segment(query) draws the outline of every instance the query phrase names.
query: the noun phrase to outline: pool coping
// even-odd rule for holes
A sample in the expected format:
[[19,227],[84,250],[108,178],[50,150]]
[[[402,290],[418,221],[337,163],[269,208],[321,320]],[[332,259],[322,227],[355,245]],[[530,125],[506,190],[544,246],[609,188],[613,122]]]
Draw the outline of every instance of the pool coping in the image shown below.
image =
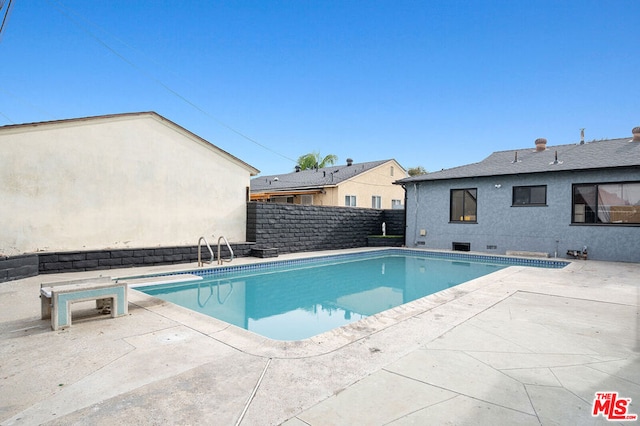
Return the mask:
[[[571,267],[573,261],[561,259],[555,260],[522,258],[511,256],[484,256],[479,253],[467,253],[461,254],[441,251],[399,248],[373,249],[357,249],[326,255],[315,253],[306,257],[296,253],[296,259],[290,259],[274,261],[268,259],[234,267],[247,269],[275,263],[284,264],[288,262],[297,263],[319,258],[335,258],[357,254],[369,255],[373,252],[386,252],[390,251],[432,253],[440,258],[475,260],[500,259],[510,259],[524,264],[510,266],[475,279],[384,311],[306,339],[291,341],[283,341],[271,339],[226,322],[158,298],[132,288],[129,294],[129,302],[180,323],[194,330],[233,348],[252,355],[283,359],[318,356],[332,352],[358,341],[362,340],[415,319],[455,300],[475,292],[502,280],[519,271],[531,268],[545,261],[566,264],[561,268],[543,268],[552,271],[564,270]],[[161,277],[167,275],[194,272],[193,268],[187,270],[166,272],[151,275]],[[223,272],[229,270],[230,266],[208,268],[213,271]],[[127,276],[116,278],[126,280]]]
[[360,255],[363,257],[370,256],[373,252],[381,255],[394,254],[420,254],[426,258],[441,259],[463,260],[487,263],[507,263],[514,266],[527,266],[560,269],[568,265],[571,261],[563,259],[540,258],[500,255],[489,255],[472,252],[460,252],[442,251],[430,249],[404,248],[387,247],[383,248],[358,249],[347,253],[342,252],[328,255],[323,255],[316,252],[311,256],[303,256],[298,258],[283,260],[274,260],[273,258],[261,259],[259,261],[241,265],[220,265],[202,269],[193,269],[159,273],[140,276],[127,276],[118,278],[123,280],[130,279],[147,278],[156,276],[160,277],[168,275],[189,274],[193,273],[205,277],[232,272],[239,272],[265,269],[271,266],[275,267],[304,264],[317,262],[319,259],[327,261],[356,258]]

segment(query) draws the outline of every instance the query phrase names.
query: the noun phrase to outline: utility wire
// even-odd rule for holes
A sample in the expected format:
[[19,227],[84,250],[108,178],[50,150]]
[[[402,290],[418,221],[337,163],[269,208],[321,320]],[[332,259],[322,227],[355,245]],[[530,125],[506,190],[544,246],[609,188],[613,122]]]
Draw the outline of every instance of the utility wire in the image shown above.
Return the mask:
[[15,122],[8,117],[8,116],[1,112],[0,111],[0,116],[4,117],[4,118],[12,124],[15,124]]
[[[0,39],[1,41],[3,30],[4,30],[10,14],[12,7],[12,0],[8,0],[8,3],[3,17],[2,22],[0,25]],[[3,1],[0,1],[0,12],[4,6],[5,0],[1,0]]]
[[[44,109],[39,107],[25,99],[16,95],[16,94],[11,92],[4,88],[0,87],[0,93],[3,93],[11,97],[33,109],[37,110],[37,111],[46,116],[51,120],[53,120],[56,118],[55,115]],[[5,115],[4,115],[7,119],[9,118]],[[12,123],[14,122],[9,119]]]
[[[278,152],[259,142],[222,121],[218,119],[199,106],[182,95],[154,76],[147,72],[113,48],[99,37],[93,33],[70,15],[67,8],[59,0],[49,0],[63,15],[105,48],[146,77],[154,82],[176,97],[230,131],[270,152],[294,163],[297,163],[297,161]],[[90,23],[95,27],[100,28],[96,24]],[[83,18],[81,18],[87,22],[91,22]],[[119,41],[117,38],[112,36],[115,39]],[[75,12],[71,12],[78,16]]]

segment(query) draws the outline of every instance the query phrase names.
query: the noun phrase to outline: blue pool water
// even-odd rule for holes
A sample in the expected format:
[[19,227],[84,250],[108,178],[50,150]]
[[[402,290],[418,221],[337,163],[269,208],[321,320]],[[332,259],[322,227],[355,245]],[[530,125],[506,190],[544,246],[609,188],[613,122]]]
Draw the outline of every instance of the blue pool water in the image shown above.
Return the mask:
[[382,251],[280,262],[213,269],[191,273],[200,274],[205,278],[199,281],[148,286],[136,289],[148,294],[202,313],[275,340],[301,340],[350,323],[496,271],[519,262],[533,266],[562,267],[567,263],[550,261],[533,261],[461,254],[444,258],[427,252],[383,250]]

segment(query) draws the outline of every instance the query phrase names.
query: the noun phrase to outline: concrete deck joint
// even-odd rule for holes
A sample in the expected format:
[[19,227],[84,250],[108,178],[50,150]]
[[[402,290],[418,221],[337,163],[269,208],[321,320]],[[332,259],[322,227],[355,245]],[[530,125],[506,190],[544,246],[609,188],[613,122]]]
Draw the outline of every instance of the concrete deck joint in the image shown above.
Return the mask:
[[[355,324],[299,342],[273,341],[206,316],[158,300],[132,289],[129,296],[129,314],[113,321],[97,320],[79,305],[72,327],[62,332],[52,332],[47,322],[41,320],[38,293],[41,278],[32,277],[0,284],[0,357],[3,361],[0,385],[0,424],[167,424],[280,425],[369,424],[373,425],[442,424],[450,421],[478,425],[511,424],[585,424],[607,420],[591,417],[591,405],[597,391],[616,391],[622,398],[633,398],[631,413],[639,414],[640,378],[640,284],[640,264],[591,261],[571,263],[563,269],[538,269],[516,266],[365,319]],[[176,271],[176,266],[121,270],[123,275]],[[94,272],[52,275],[46,278],[60,280],[95,276]]]
[[245,406],[236,423],[236,426],[239,426],[242,422],[246,413],[254,398],[271,363],[272,359],[270,357],[266,363],[264,368]]

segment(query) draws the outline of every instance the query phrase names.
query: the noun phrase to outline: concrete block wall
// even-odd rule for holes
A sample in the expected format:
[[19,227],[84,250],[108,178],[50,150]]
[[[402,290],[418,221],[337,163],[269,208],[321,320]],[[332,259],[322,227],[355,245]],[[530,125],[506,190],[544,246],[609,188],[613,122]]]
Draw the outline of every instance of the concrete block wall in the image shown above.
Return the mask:
[[383,221],[385,222],[386,232],[387,235],[405,235],[405,209],[394,209],[392,210],[383,210]]
[[25,278],[38,275],[38,254],[29,254],[27,255],[14,256],[10,257],[0,256],[0,282],[9,281]]
[[404,210],[381,210],[323,206],[309,206],[286,204],[252,202],[247,204],[247,239],[256,243],[256,247],[270,247],[277,248],[279,253],[285,253],[363,247],[367,247],[367,236],[372,235],[380,235],[382,223],[386,221],[387,233],[394,232],[404,236]]
[[[105,270],[132,267],[161,265],[197,262],[198,246],[178,246],[170,247],[85,251],[50,253],[39,254],[38,270],[40,274],[81,271]],[[236,257],[248,256],[254,244],[248,243],[230,243]],[[208,261],[212,258],[204,244],[201,248],[201,257],[203,261]],[[221,257],[228,258],[229,254],[227,246],[221,246]],[[217,246],[212,246],[214,257],[217,257]]]

